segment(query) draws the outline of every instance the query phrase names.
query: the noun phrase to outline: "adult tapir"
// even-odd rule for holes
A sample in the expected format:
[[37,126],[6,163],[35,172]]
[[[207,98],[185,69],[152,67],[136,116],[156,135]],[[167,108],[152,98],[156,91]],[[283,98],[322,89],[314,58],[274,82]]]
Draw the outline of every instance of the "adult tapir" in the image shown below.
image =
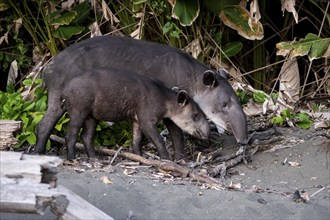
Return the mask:
[[[82,74],[87,69],[98,67],[112,67],[120,69],[131,70],[139,74],[162,81],[168,88],[178,87],[187,91],[189,95],[199,106],[208,118],[216,125],[232,131],[238,143],[245,146],[247,139],[247,125],[246,118],[238,99],[234,91],[225,77],[221,74],[213,72],[212,70],[188,54],[179,49],[168,46],[127,37],[109,36],[101,36],[82,41],[76,44],[70,46],[61,52],[48,64],[43,72],[44,86],[48,87],[48,108],[43,119],[39,124],[37,130],[37,143],[35,149],[35,153],[44,153],[46,142],[54,127],[59,118],[63,115],[64,111],[61,107],[61,93],[65,85],[74,78]],[[175,148],[183,148],[183,135],[181,131],[174,123],[165,118],[164,122],[168,129]],[[184,153],[176,153],[175,157],[176,161],[185,157]]]

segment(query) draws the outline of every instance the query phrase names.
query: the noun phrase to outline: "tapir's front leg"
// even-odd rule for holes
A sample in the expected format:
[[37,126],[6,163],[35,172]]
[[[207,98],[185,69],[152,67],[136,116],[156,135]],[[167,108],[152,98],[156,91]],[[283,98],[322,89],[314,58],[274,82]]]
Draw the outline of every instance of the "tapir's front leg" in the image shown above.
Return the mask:
[[155,124],[149,121],[145,123],[144,123],[141,121],[140,125],[143,132],[156,147],[157,148],[161,159],[165,159],[168,160],[170,159],[164,143],[161,136],[158,132]]
[[170,119],[164,118],[163,121],[167,128],[171,137],[175,151],[175,160],[178,161],[182,159],[187,160],[186,151],[185,153],[184,146],[184,141],[183,134],[180,128],[173,122]]

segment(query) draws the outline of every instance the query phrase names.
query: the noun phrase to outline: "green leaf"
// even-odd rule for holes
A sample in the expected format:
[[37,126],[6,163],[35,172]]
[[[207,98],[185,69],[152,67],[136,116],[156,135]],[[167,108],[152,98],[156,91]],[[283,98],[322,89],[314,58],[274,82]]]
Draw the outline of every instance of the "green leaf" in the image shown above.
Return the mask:
[[32,109],[35,105],[37,103],[33,102],[27,102],[23,104],[23,111],[28,111]]
[[172,17],[173,17],[179,20],[181,25],[186,26],[190,26],[195,20],[198,17],[200,9],[198,0],[175,0],[174,3],[172,10]]
[[294,41],[288,42],[281,42],[276,44],[276,48],[278,49],[277,54],[278,55],[287,56],[288,54],[290,58],[293,58],[299,56],[303,56],[308,55],[309,60],[317,59],[322,57],[326,58],[330,56],[330,38],[321,38],[314,34],[310,33],[309,32],[304,39],[300,39],[298,42]]
[[283,125],[284,119],[282,117],[276,116],[272,118],[271,121],[273,124],[279,124],[281,127]]
[[44,115],[45,114],[41,112],[37,112],[33,115],[33,119],[30,126],[31,126],[32,129],[34,130],[34,129],[39,122],[40,122]]
[[264,32],[262,24],[258,21],[257,23],[252,23],[252,28],[250,28],[249,23],[250,13],[244,8],[238,5],[231,5],[229,6],[225,6],[221,12],[220,17],[224,24],[231,28],[232,28],[237,31],[240,35],[247,39],[252,40],[261,40],[264,36]]
[[287,117],[287,119],[291,119],[292,117],[292,111],[289,109],[287,108],[283,110],[281,114],[285,120]]
[[74,20],[78,13],[75,11],[70,11],[65,13],[59,17],[51,21],[51,25],[57,25],[61,26],[64,25],[68,25]]
[[226,55],[227,57],[231,57],[236,55],[236,54],[240,52],[243,46],[244,45],[240,42],[238,41],[236,42],[232,42],[227,44],[221,48]]
[[89,15],[91,7],[90,6],[88,2],[89,1],[85,1],[81,3],[72,8],[71,12],[72,11],[77,13],[77,15],[72,22],[72,24],[78,24],[85,20]]
[[27,137],[26,139],[29,143],[30,144],[35,144],[36,142],[36,136],[32,131]]
[[257,93],[253,93],[253,98],[256,102],[261,103],[263,103],[265,100],[266,102],[267,96],[264,92],[255,92]]
[[313,124],[313,123],[310,118],[310,117],[307,113],[303,112],[304,113],[298,113],[296,117],[296,122],[297,126],[301,128],[306,129],[310,128]]
[[77,25],[72,25],[68,26],[62,26],[57,29],[53,32],[53,36],[59,38],[64,39],[62,40],[67,40],[71,38],[74,35],[80,34],[81,32],[85,30],[85,28]]
[[57,124],[56,123],[55,129],[59,131],[62,131],[63,125],[67,123],[70,119],[65,117],[65,115],[63,116],[62,117]]

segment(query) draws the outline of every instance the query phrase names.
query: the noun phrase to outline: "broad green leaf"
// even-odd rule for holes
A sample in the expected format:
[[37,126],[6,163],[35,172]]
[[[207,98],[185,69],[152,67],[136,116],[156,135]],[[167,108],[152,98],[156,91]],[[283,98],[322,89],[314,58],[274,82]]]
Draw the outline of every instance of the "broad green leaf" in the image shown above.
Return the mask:
[[244,45],[240,42],[238,41],[236,42],[232,42],[227,44],[221,48],[226,55],[227,57],[231,57],[236,55],[236,54],[240,52],[243,46]]
[[33,119],[30,126],[32,127],[30,128],[35,128],[36,125],[40,122],[43,117],[44,114],[40,112],[36,112],[36,114],[34,114]]
[[307,113],[303,112],[298,114],[297,113],[296,119],[296,123],[298,127],[305,129],[307,129],[311,127],[313,123],[310,119],[310,117]]
[[250,14],[246,9],[238,5],[230,5],[232,6],[228,6],[224,7],[220,14],[220,17],[224,23],[226,25],[231,28],[232,28],[237,31],[240,35],[247,39],[252,40],[260,40],[264,37],[264,33],[262,24],[258,21],[257,23],[253,23],[252,26],[252,30],[250,27],[248,21],[249,23]]
[[287,56],[288,54],[290,58],[292,58],[298,56],[303,56],[308,55],[308,56],[310,60],[317,59],[322,57],[326,57],[326,58],[330,56],[330,38],[321,38],[314,34],[310,33],[308,34],[307,34],[305,38],[301,39],[297,42],[298,41],[286,42],[281,42],[276,44],[276,48],[278,49],[277,54],[278,55]]
[[35,144],[36,142],[36,136],[32,131],[27,137],[26,139],[29,143],[30,144]]
[[60,26],[64,25],[68,25],[74,20],[78,13],[75,11],[69,11],[71,12],[67,12],[52,21],[51,22],[52,25],[60,25]]
[[78,24],[86,19],[89,15],[91,7],[90,6],[88,2],[89,1],[85,1],[81,3],[72,8],[71,12],[72,11],[77,13],[77,17],[76,15],[74,19],[73,19],[71,23],[74,24]]
[[198,0],[176,0],[172,6],[172,17],[173,17],[179,20],[181,25],[186,26],[190,26],[195,20],[198,17],[200,9]]
[[53,36],[59,38],[64,39],[62,40],[67,40],[71,38],[74,35],[80,34],[81,32],[85,30],[85,28],[77,25],[72,25],[68,26],[62,26],[57,29],[53,32]]
[[30,102],[32,103],[27,102],[23,104],[23,111],[28,111],[32,109],[35,105],[35,102]]

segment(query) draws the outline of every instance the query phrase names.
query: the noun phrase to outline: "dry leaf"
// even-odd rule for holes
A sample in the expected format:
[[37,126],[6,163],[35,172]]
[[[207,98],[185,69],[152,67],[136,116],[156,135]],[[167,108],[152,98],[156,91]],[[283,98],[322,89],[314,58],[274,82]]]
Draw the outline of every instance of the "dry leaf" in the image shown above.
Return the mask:
[[10,68],[9,70],[7,84],[13,83],[14,85],[15,83],[15,79],[17,78],[18,74],[18,64],[16,60],[15,60],[10,64]]
[[8,45],[8,33],[10,32],[6,32],[1,38],[0,36],[0,46],[4,40]]
[[191,54],[193,57],[197,59],[197,58],[200,54],[202,51],[202,49],[200,43],[200,38],[199,40],[198,38],[194,40],[184,48],[184,52],[185,50],[186,52]]
[[91,38],[95,37],[96,36],[102,36],[102,34],[99,28],[99,26],[97,22],[92,23],[89,27],[88,26],[89,30],[91,30]]
[[279,97],[286,101],[287,104],[292,104],[296,103],[299,99],[299,91],[300,81],[299,70],[296,58],[292,58],[294,59],[287,59],[284,63],[282,67],[279,76],[280,74],[280,80],[279,91],[280,89]]
[[254,26],[257,26],[257,24],[259,21],[261,17],[259,9],[258,2],[257,0],[253,0],[250,4],[250,18],[248,19],[248,23],[250,28],[253,29]]
[[113,184],[113,183],[107,176],[103,176],[99,178],[101,179],[100,180],[105,184]]
[[141,12],[136,14],[133,16],[140,19],[140,20],[137,26],[137,29],[130,34],[131,37],[135,39],[141,39],[142,37],[143,19],[144,21],[144,13]]
[[106,20],[109,21],[110,19],[110,24],[113,25],[115,24],[113,23],[117,23],[121,22],[119,20],[112,12],[105,1],[103,0],[102,1],[102,8],[103,14]]
[[281,5],[282,5],[281,9],[283,13],[284,16],[284,11],[287,10],[287,11],[292,13],[297,24],[298,22],[298,14],[294,7],[295,5],[295,0],[281,0]]
[[292,162],[294,161],[289,161],[288,164],[293,167],[296,167],[301,166],[299,165],[301,164],[296,161]]
[[123,174],[128,176],[133,174],[136,173],[136,170],[132,169],[125,169],[123,172]]
[[74,4],[75,0],[68,0],[66,1],[65,1],[61,3],[61,8],[63,9],[67,9],[65,10],[72,8],[70,7]]
[[14,21],[15,23],[14,32],[17,33],[18,33],[20,28],[21,28],[22,24],[22,18],[20,18]]
[[302,191],[301,194],[301,196],[305,201],[306,202],[310,200],[309,194],[305,191]]
[[241,187],[241,183],[234,183],[231,181],[228,187],[228,188],[235,189],[240,189]]

